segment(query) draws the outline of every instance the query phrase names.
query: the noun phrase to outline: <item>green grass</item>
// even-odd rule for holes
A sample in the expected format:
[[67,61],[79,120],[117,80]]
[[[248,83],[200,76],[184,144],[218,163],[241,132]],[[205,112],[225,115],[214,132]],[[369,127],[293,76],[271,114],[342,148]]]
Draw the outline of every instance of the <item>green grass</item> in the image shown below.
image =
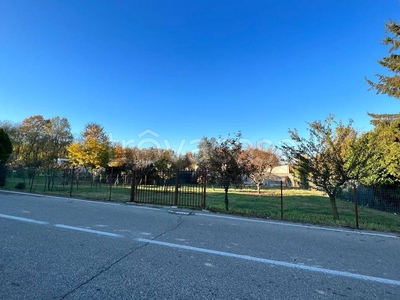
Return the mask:
[[[312,191],[289,188],[284,188],[283,195],[284,219],[295,222],[303,222],[303,223],[356,228],[356,224],[354,204],[343,200],[338,199],[337,204],[340,216],[339,220],[334,221],[332,215],[332,210],[329,198],[322,193],[317,191]],[[208,191],[207,196],[207,205],[209,210],[214,212],[225,213],[263,218],[277,219],[281,219],[281,206],[280,189],[264,189],[259,196],[254,190],[246,189],[230,189],[228,196],[229,202],[229,212],[225,212],[224,195],[223,189],[216,189],[213,191]],[[400,232],[400,216],[393,213],[380,211],[359,206],[359,229]]]
[[[355,221],[354,204],[338,199],[337,204],[340,216],[340,220],[334,221],[332,217],[332,211],[329,199],[321,192],[288,188],[284,188],[283,193],[284,220],[302,223],[355,228]],[[220,213],[262,218],[281,219],[281,201],[279,188],[264,188],[259,196],[254,189],[237,189],[231,188],[228,195],[229,201],[229,211],[225,211],[224,193],[222,189],[207,188],[207,209],[213,212]],[[395,232],[400,233],[400,214],[380,211],[359,206],[359,229]],[[99,186],[90,187],[89,183],[81,182],[77,189],[75,184],[71,196],[75,198],[109,201],[110,193],[109,185],[103,184]],[[44,192],[44,178],[38,177],[35,183],[33,192],[42,194],[69,197],[70,187],[56,187],[51,191]],[[128,202],[130,197],[130,187],[112,187],[111,201],[120,202]],[[9,178],[4,189],[15,190],[15,185],[22,180],[14,178]],[[24,192],[30,191],[28,185]]]
[[[76,182],[73,187],[71,196],[75,198],[108,201],[110,200],[110,186],[107,184],[103,184],[92,187],[88,181],[80,180],[76,186]],[[48,190],[44,191],[44,184],[45,182],[44,177],[37,177],[34,182],[34,184],[32,192],[34,193],[57,196],[66,197],[70,197],[70,185],[60,186],[55,185],[52,190]],[[111,201],[120,202],[125,202],[129,201],[130,195],[130,186],[122,187],[124,186],[120,186],[114,187],[113,185],[111,193]],[[16,183],[24,181],[22,179],[14,178],[7,178],[6,186],[2,189],[11,190],[16,190],[15,187]],[[28,193],[30,189],[28,180],[26,180],[26,187],[23,191]]]

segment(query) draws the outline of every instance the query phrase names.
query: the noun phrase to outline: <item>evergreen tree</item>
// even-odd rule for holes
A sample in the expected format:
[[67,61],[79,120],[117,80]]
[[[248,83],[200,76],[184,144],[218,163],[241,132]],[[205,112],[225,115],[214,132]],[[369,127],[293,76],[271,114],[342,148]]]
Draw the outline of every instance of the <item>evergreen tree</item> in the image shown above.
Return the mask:
[[12,146],[11,141],[8,134],[1,128],[0,129],[0,164],[1,164],[5,163],[12,152]]
[[11,154],[12,152],[12,146],[11,141],[8,134],[1,128],[0,129],[0,186],[5,186],[6,181],[7,169],[5,165],[5,163]]
[[386,33],[390,33],[382,41],[382,43],[389,47],[389,56],[385,56],[380,60],[378,60],[379,64],[386,68],[391,72],[394,73],[393,76],[389,76],[377,74],[378,82],[374,82],[366,78],[367,81],[371,88],[376,90],[377,94],[387,94],[388,96],[400,99],[400,54],[395,53],[400,49],[400,26],[397,22],[393,21],[389,21],[388,23],[385,23]]

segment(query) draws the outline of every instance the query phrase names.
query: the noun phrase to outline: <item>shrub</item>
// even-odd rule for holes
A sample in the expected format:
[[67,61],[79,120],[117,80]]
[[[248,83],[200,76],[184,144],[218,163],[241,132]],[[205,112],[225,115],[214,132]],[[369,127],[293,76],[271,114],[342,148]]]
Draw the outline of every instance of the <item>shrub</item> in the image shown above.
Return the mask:
[[4,187],[6,183],[7,172],[7,168],[4,164],[0,164],[0,187]]
[[25,189],[26,185],[25,182],[19,182],[15,187],[15,189],[17,189],[21,190]]

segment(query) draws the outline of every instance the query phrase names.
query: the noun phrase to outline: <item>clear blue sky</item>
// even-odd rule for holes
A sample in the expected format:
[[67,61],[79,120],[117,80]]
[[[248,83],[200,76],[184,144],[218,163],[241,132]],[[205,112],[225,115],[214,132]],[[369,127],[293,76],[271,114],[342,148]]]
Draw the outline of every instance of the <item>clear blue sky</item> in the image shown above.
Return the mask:
[[367,130],[371,128],[367,112],[382,113],[399,113],[400,101],[368,90],[364,77],[374,78],[375,73],[387,73],[376,61],[387,54],[387,48],[379,42],[385,35],[384,20],[400,20],[400,2],[396,0],[326,0],[302,1],[296,0],[226,1],[176,0],[160,1],[34,0],[2,0],[0,4],[0,120],[19,122],[32,115],[40,114],[47,118],[58,116],[67,118],[71,122],[73,134],[78,135],[89,121],[99,123],[114,140],[129,145],[170,147],[177,152],[195,149],[199,138],[224,136],[241,130],[244,139],[254,144],[263,141],[276,145],[289,138],[288,128],[297,128],[306,135],[307,122],[324,119],[331,113],[347,122],[350,117],[358,129]]

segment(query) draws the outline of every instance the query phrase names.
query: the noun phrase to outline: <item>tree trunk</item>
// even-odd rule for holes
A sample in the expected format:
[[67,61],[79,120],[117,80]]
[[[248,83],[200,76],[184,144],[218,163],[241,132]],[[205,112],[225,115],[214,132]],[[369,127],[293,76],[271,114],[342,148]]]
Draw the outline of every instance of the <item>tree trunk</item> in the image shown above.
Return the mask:
[[339,219],[339,215],[336,202],[336,198],[335,195],[329,195],[330,202],[331,202],[333,217],[334,220],[338,220]]
[[227,212],[229,210],[228,205],[229,207],[228,192],[228,187],[225,187],[225,207]]
[[257,183],[257,191],[259,195],[260,193],[260,188],[261,184],[259,183]]

